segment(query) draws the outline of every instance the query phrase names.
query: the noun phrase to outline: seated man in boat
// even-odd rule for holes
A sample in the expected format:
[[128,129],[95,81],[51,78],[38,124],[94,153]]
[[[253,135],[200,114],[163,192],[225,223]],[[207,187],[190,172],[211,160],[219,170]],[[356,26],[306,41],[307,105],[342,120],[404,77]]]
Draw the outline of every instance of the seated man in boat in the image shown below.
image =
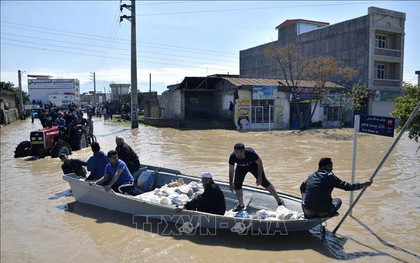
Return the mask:
[[342,202],[341,199],[337,198],[332,199],[331,194],[334,188],[338,188],[349,191],[359,190],[372,184],[371,179],[363,183],[358,183],[352,184],[341,180],[332,172],[333,168],[333,164],[331,158],[321,158],[318,164],[319,167],[317,171],[312,174],[301,184],[300,189],[302,196],[302,205],[304,214],[306,218],[325,217],[329,217],[336,216],[338,210],[341,206]]
[[86,169],[82,166],[87,166],[87,163],[79,159],[69,159],[67,155],[65,153],[61,153],[58,158],[62,161],[62,165],[61,167],[64,174],[74,173],[78,176],[84,178],[86,177],[87,173]]
[[124,161],[118,159],[118,153],[114,150],[110,150],[107,155],[110,162],[105,166],[105,171],[103,177],[96,181],[88,183],[92,185],[98,184],[99,185],[106,181],[110,180],[109,184],[105,185],[105,191],[112,189],[116,192],[121,193],[130,194],[133,189],[134,179],[127,167]]
[[[85,180],[97,180],[101,178],[104,174],[105,168],[108,163],[108,159],[102,151],[98,142],[93,142],[91,145],[91,149],[94,155],[90,157],[87,162],[87,170],[91,172],[87,179]],[[109,182],[105,182],[103,183],[109,184]]]
[[119,158],[126,163],[127,166],[131,173],[134,173],[140,169],[140,162],[138,156],[130,146],[126,143],[125,143],[123,138],[119,136],[116,136],[115,143],[116,141],[116,149],[115,149],[118,153]]
[[[276,191],[274,187],[268,180],[265,175],[262,161],[259,157],[257,153],[251,148],[245,148],[244,144],[240,143],[234,144],[234,150],[230,156],[229,161],[229,178],[230,188],[232,192],[235,192],[238,200],[238,205],[232,210],[235,212],[244,209],[242,185],[246,175],[249,171],[256,179],[256,184],[257,186],[261,185],[270,192],[270,193],[275,199],[279,206],[284,205],[283,199],[281,200]],[[236,162],[236,169],[233,168]]]
[[197,196],[188,202],[184,205],[178,205],[174,210],[178,212],[184,209],[193,210],[220,215],[224,215],[226,208],[225,199],[223,193],[217,184],[213,181],[213,177],[212,173],[208,172],[203,172],[201,175],[203,187],[204,187],[204,192],[200,195]]

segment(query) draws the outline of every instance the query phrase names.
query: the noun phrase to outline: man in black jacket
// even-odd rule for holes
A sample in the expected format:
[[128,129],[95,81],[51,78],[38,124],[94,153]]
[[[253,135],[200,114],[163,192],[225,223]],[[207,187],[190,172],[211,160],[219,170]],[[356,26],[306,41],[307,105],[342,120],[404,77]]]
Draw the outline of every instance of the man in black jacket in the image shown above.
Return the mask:
[[341,180],[332,172],[333,168],[333,164],[331,158],[321,158],[318,164],[318,170],[308,177],[308,179],[301,184],[300,189],[302,196],[302,207],[306,218],[325,217],[330,217],[335,216],[342,203],[341,199],[337,198],[332,199],[331,194],[334,188],[338,188],[349,191],[359,190],[372,184],[371,179],[363,183],[358,183],[352,184]]
[[132,174],[139,170],[140,168],[140,164],[138,156],[130,146],[126,143],[125,143],[123,138],[117,135],[116,140],[116,145],[117,145],[115,150],[119,153],[118,154],[119,159],[125,162],[129,170]]
[[63,174],[74,173],[78,176],[84,178],[86,178],[87,172],[85,168],[82,166],[87,166],[87,163],[79,159],[69,159],[67,155],[64,153],[60,153],[59,158],[62,162],[62,166],[61,166],[63,173]]
[[184,208],[190,210],[195,210],[203,212],[221,215],[224,215],[226,208],[224,195],[218,185],[213,181],[213,177],[212,173],[208,172],[204,172],[201,174],[202,182],[203,186],[205,190],[202,194],[197,196],[188,202],[184,205],[180,205],[174,209],[178,212],[183,210]]

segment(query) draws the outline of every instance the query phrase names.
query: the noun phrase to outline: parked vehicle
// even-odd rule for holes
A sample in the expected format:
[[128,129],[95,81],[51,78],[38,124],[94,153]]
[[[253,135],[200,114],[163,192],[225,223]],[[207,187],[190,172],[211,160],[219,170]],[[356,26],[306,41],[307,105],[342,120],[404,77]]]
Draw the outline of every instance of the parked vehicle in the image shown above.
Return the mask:
[[69,155],[72,150],[79,150],[88,147],[92,142],[96,141],[96,137],[92,134],[89,133],[89,127],[78,124],[68,133],[61,132],[59,126],[53,126],[30,132],[30,140],[25,140],[18,144],[15,150],[14,155],[15,158],[30,156],[44,157],[50,155],[54,158],[59,156],[62,153]]

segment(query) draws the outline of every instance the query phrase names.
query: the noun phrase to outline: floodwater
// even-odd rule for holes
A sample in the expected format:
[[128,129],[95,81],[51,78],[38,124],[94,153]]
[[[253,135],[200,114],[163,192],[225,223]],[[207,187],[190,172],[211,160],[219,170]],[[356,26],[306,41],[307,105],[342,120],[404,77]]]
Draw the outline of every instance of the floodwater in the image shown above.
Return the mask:
[[[331,233],[348,208],[349,192],[335,190],[332,195],[344,199],[340,217],[328,221],[326,239],[322,242],[318,229],[308,232],[271,236],[241,236],[235,233],[219,232],[214,236],[165,235],[158,231],[137,228],[135,219],[130,215],[76,202],[72,196],[66,196],[62,193],[69,189],[68,183],[62,180],[59,160],[48,157],[37,160],[13,159],[14,149],[20,141],[28,139],[30,130],[42,127],[38,121],[25,120],[1,128],[1,262],[223,262],[330,262],[346,260],[353,262],[364,262],[371,260],[382,262],[420,262],[420,197],[419,193],[420,153],[416,153],[417,144],[404,135],[375,179],[374,183],[365,193],[355,208],[352,217],[348,217],[335,236]],[[182,131],[174,129],[143,126],[133,130],[126,126],[114,125],[99,118],[95,120],[95,133],[104,152],[115,148],[115,135],[123,136],[126,141],[139,155],[142,163],[176,169],[191,175],[198,175],[203,171],[212,171],[221,180],[228,180],[228,157],[235,142],[243,142],[246,146],[253,147],[263,160],[266,174],[277,190],[299,196],[299,184],[316,168],[319,158],[329,156],[333,158],[335,173],[344,180],[351,180],[352,129],[332,130],[254,132],[241,133],[236,131],[215,130]],[[392,143],[393,138],[362,134],[358,134],[357,181],[367,180],[380,162]],[[74,153],[71,157],[87,160],[91,153],[90,147]],[[246,179],[247,184],[254,185],[255,179],[249,174]]]

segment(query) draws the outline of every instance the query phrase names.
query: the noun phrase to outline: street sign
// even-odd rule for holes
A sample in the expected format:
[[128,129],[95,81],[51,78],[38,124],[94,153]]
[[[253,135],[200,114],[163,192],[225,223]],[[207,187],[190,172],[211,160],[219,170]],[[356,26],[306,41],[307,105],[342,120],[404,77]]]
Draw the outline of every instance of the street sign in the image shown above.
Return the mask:
[[361,115],[360,117],[360,121],[359,132],[367,133],[372,134],[390,137],[394,137],[395,118],[377,116],[367,115]]

